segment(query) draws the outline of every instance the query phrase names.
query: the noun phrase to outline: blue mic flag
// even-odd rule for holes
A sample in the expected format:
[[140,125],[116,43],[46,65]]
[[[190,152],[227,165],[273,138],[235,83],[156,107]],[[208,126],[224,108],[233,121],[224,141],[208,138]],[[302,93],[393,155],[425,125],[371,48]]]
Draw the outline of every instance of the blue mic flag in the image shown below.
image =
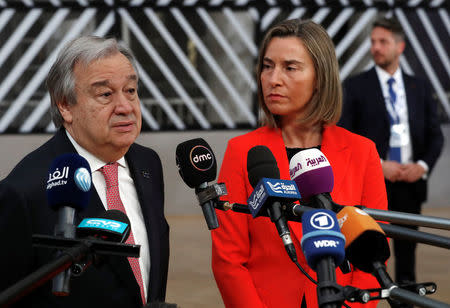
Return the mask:
[[336,266],[340,265],[344,259],[345,255],[345,236],[340,232],[340,228],[335,213],[329,210],[323,209],[318,209],[305,212],[302,217],[302,222],[303,236],[301,242],[302,249],[309,266],[314,270],[316,270],[317,261],[325,257],[332,257]]

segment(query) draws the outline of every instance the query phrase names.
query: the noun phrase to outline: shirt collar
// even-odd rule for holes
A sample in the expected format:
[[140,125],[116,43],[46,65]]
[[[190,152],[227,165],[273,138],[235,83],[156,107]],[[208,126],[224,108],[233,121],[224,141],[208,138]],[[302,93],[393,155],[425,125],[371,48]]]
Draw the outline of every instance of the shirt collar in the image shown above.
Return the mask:
[[375,69],[377,74],[380,81],[383,85],[386,85],[389,78],[393,77],[395,80],[395,82],[399,87],[402,83],[402,72],[400,67],[397,68],[397,69],[392,76],[387,72],[380,67],[379,66],[375,66]]
[[[65,130],[66,133],[70,141],[75,148],[78,154],[83,157],[87,160],[90,166],[92,172],[96,171],[101,168],[108,163],[103,161],[95,156],[89,152],[76,142],[67,130]],[[122,157],[117,161],[119,165],[120,166],[126,168],[127,168],[127,164],[125,159],[126,158]]]

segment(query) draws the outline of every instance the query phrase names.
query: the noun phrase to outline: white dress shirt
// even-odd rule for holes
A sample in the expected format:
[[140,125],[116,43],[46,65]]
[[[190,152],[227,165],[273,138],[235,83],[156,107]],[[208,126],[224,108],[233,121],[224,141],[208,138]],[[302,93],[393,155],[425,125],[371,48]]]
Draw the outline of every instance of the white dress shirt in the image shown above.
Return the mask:
[[[135,243],[141,246],[140,253],[139,263],[141,271],[145,295],[147,300],[147,288],[149,279],[150,265],[150,257],[147,233],[141,207],[138,198],[133,179],[132,179],[128,165],[124,157],[117,161],[119,165],[118,170],[119,193],[122,202],[126,211],[126,214],[130,221]],[[108,163],[99,159],[83,148],[74,140],[66,129],[67,135],[77,152],[88,161],[92,172],[92,182],[103,205],[107,210],[106,189],[106,183],[103,175],[99,169]]]
[[[401,163],[409,163],[413,162],[411,138],[408,117],[408,108],[406,99],[406,93],[402,76],[402,72],[400,67],[396,70],[392,76],[387,72],[376,65],[375,68],[380,84],[388,113],[395,118],[397,115],[399,118],[399,124],[405,125],[406,129],[405,132],[405,136],[402,137],[409,141],[401,146]],[[393,110],[390,100],[388,81],[391,77],[394,78],[393,89],[397,96],[395,104],[395,110]],[[423,177],[425,179],[429,169],[427,164],[424,161],[420,160],[416,162],[421,165],[426,171]]]

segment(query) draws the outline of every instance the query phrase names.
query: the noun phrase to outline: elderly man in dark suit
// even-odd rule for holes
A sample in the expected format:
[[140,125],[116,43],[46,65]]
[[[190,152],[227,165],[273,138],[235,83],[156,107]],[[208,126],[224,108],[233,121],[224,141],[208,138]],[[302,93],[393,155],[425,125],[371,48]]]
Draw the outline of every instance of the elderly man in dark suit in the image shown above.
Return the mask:
[[52,120],[59,130],[49,141],[25,157],[0,184],[0,229],[5,239],[0,257],[0,292],[52,260],[55,254],[49,249],[31,247],[31,234],[52,235],[57,218],[56,213],[48,207],[45,186],[49,167],[54,158],[64,153],[77,153],[86,158],[92,171],[93,187],[90,200],[86,210],[76,214],[75,221],[79,222],[85,217],[94,217],[111,206],[107,190],[105,168],[117,178],[121,210],[126,213],[130,220],[134,243],[141,245],[140,258],[128,261],[125,257],[110,257],[106,263],[99,267],[90,266],[82,276],[72,278],[69,297],[57,297],[51,294],[51,281],[15,303],[19,307],[140,307],[150,302],[163,302],[165,298],[169,253],[169,228],[163,213],[164,189],[161,163],[159,157],[153,150],[134,143],[141,130],[140,100],[137,93],[138,85],[138,76],[133,55],[130,50],[115,40],[86,36],[71,41],[63,48],[48,75],[47,84],[51,98]]
[[[428,83],[421,79],[405,74],[399,66],[399,59],[405,48],[405,35],[400,25],[395,19],[379,18],[373,25],[371,36],[371,52],[376,66],[368,71],[347,79],[344,83],[344,107],[340,125],[354,132],[372,139],[375,143],[380,156],[388,194],[388,206],[390,210],[419,214],[421,210],[421,204],[426,201],[427,191],[427,180],[442,150],[443,138],[437,113],[437,106]],[[396,282],[415,282],[415,243],[395,239],[394,244]]]

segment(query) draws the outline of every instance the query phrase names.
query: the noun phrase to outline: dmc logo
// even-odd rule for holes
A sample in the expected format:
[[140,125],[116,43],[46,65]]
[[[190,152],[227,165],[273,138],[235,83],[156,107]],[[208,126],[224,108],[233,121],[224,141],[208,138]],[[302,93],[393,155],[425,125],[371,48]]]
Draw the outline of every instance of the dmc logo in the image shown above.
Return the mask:
[[331,229],[335,226],[334,220],[331,215],[325,212],[319,212],[317,213],[316,213],[311,216],[310,223],[314,228],[324,230]]
[[76,184],[77,187],[81,190],[85,192],[89,191],[91,187],[91,177],[89,171],[85,168],[82,167],[77,169],[74,174],[74,180]]
[[317,166],[323,162],[327,163],[327,160],[324,155],[319,156],[321,157],[311,158],[307,158],[306,161],[306,165],[312,167]]
[[329,240],[321,240],[319,241],[314,241],[314,244],[316,248],[328,247],[332,247],[337,248],[337,246],[339,243],[339,241]]
[[190,153],[190,159],[191,163],[194,167],[195,168],[200,171],[206,171],[208,170],[213,166],[214,162],[214,156],[210,149],[204,146],[198,145],[193,148],[192,149]]

